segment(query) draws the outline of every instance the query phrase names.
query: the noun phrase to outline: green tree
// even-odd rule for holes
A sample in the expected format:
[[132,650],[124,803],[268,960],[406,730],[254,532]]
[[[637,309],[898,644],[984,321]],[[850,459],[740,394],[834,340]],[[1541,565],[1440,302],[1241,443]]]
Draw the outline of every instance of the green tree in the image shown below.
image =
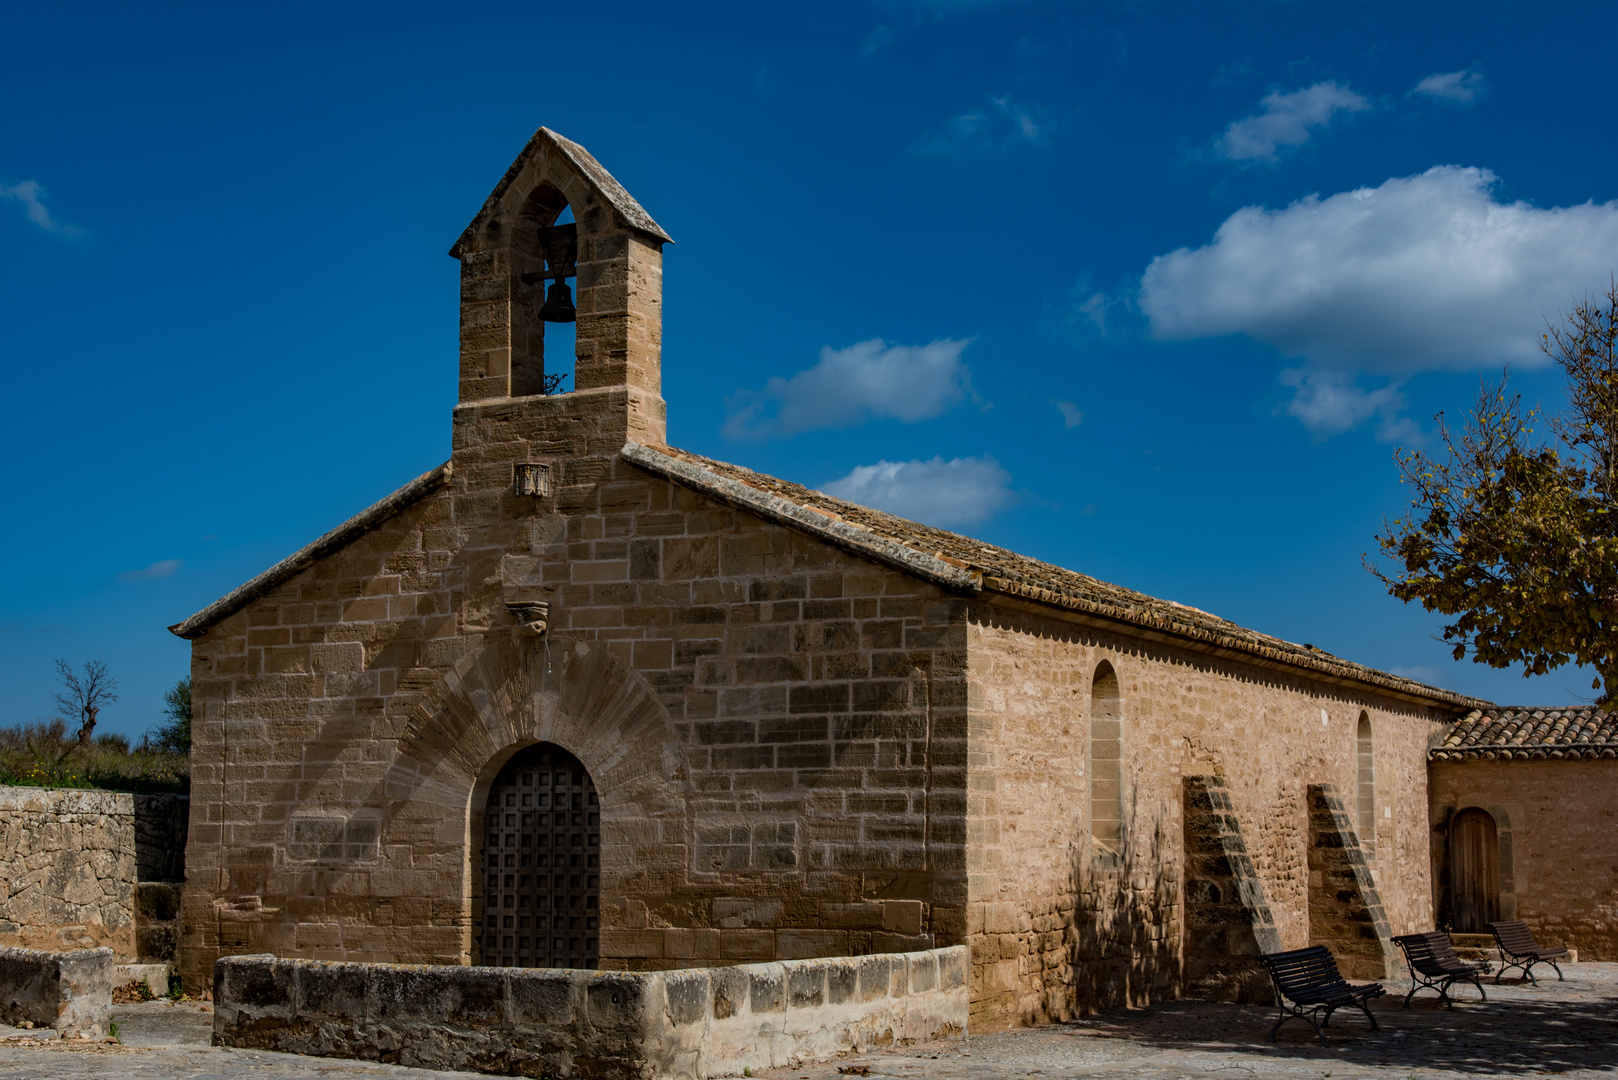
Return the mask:
[[163,712],[166,719],[151,730],[151,744],[157,749],[173,753],[188,754],[191,746],[191,677],[181,678],[165,692]]
[[1458,660],[1470,653],[1475,661],[1498,667],[1521,664],[1526,675],[1542,674],[1570,662],[1594,668],[1602,706],[1618,696],[1618,398],[1618,285],[1616,281],[1601,298],[1587,298],[1547,328],[1540,347],[1564,372],[1568,405],[1558,417],[1527,408],[1507,386],[1508,373],[1483,387],[1461,432],[1454,432],[1440,420],[1441,449],[1435,453],[1396,451],[1395,460],[1413,495],[1409,514],[1386,523],[1377,537],[1382,553],[1397,564],[1391,572],[1369,566],[1394,596],[1449,617],[1442,632]]

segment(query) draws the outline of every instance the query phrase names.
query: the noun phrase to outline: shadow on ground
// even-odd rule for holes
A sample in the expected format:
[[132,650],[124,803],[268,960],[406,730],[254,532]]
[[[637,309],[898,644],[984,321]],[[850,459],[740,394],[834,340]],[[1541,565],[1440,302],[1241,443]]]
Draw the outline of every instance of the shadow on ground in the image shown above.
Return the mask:
[[1471,986],[1454,991],[1456,1008],[1445,1008],[1431,992],[1419,995],[1408,1009],[1402,1007],[1404,994],[1391,992],[1371,1005],[1380,1030],[1373,1031],[1358,1010],[1340,1010],[1326,1030],[1327,1045],[1322,1047],[1307,1022],[1290,1019],[1271,1044],[1267,1036],[1279,1012],[1272,1006],[1243,1006],[1190,1001],[1165,1003],[1145,1010],[1107,1014],[1063,1027],[1086,1036],[1125,1040],[1152,1051],[1168,1049],[1257,1052],[1266,1056],[1345,1060],[1370,1065],[1504,1075],[1571,1070],[1604,1070],[1618,1067],[1618,986],[1607,971],[1592,979],[1583,972],[1566,982],[1541,981],[1540,985],[1485,983],[1486,1003]]

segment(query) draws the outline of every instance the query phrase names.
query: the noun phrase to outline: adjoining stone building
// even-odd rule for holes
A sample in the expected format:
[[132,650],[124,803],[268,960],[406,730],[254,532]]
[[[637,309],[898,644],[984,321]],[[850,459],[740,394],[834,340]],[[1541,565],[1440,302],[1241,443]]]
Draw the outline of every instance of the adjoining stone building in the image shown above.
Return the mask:
[[1527,920],[1542,943],[1576,948],[1582,960],[1618,961],[1618,724],[1609,712],[1592,708],[1550,709],[1516,707],[1477,709],[1462,717],[1430,753],[1430,814],[1432,823],[1436,926],[1460,933],[1487,933],[1486,923],[1498,919]]
[[[667,446],[661,386],[661,272],[666,233],[583,148],[541,128],[450,252],[462,262],[460,385],[449,460],[173,629],[193,642],[193,796],[183,941],[187,984],[204,985],[217,956],[248,952],[329,959],[651,969],[970,944],[974,1025],[982,1030],[1224,985],[1262,945],[1331,941],[1365,971],[1386,966],[1388,933],[1428,928],[1431,911],[1425,760],[1430,741],[1475,702],[997,548]],[[547,396],[541,275],[564,207],[577,217],[575,390]]]

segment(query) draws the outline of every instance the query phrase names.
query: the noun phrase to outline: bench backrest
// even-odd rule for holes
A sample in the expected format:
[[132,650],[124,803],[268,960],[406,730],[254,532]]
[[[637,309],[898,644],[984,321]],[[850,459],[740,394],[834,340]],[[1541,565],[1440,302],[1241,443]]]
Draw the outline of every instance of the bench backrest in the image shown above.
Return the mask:
[[1262,955],[1263,960],[1278,990],[1291,997],[1293,991],[1315,990],[1325,986],[1346,985],[1329,950],[1324,946],[1317,945],[1303,949]]
[[1403,950],[1411,967],[1420,972],[1430,975],[1447,973],[1446,967],[1462,963],[1454,952],[1448,934],[1434,931],[1398,936],[1393,939]]
[[1540,949],[1526,923],[1520,920],[1488,923],[1488,925],[1498,944],[1509,953],[1522,954],[1536,951]]

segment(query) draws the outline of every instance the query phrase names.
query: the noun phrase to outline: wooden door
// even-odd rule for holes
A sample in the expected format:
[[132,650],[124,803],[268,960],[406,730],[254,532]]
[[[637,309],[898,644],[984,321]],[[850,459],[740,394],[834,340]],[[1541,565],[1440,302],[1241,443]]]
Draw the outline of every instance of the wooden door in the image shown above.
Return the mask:
[[1468,808],[1457,814],[1451,822],[1449,833],[1450,883],[1455,933],[1487,933],[1487,923],[1499,920],[1499,877],[1497,828],[1493,817],[1481,808]]
[[491,787],[485,817],[483,918],[478,941],[481,963],[488,966],[595,968],[599,963],[600,806],[589,771],[572,755],[555,745],[541,744],[519,752],[502,770]]

